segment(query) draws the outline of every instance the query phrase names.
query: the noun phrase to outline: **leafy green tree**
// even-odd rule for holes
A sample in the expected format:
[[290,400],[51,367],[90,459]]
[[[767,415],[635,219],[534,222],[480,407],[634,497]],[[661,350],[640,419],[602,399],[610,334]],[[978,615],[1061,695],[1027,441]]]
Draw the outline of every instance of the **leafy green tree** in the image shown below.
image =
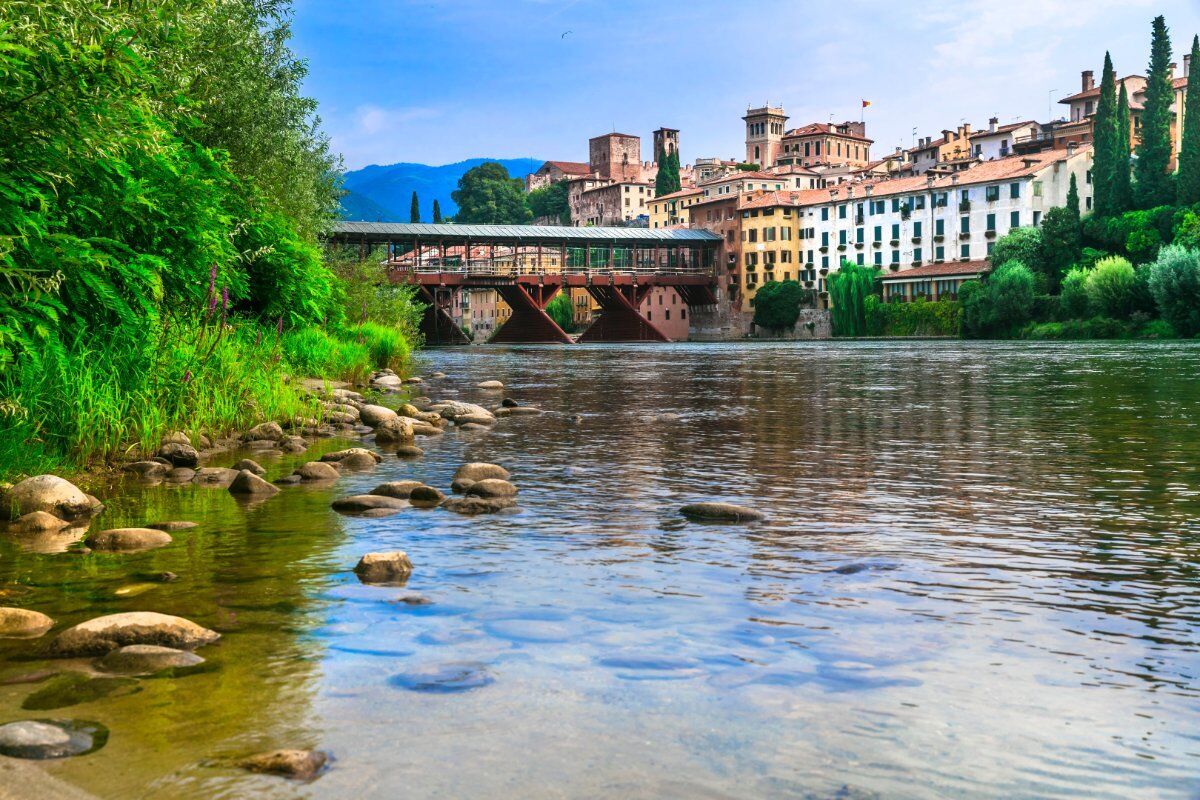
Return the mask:
[[1115,173],[1119,166],[1118,100],[1115,77],[1110,53],[1105,52],[1100,95],[1094,120],[1093,203],[1096,215],[1107,216],[1115,213],[1114,194]]
[[1097,314],[1117,319],[1127,319],[1132,311],[1136,280],[1133,266],[1125,259],[1118,256],[1114,256],[1100,260],[1092,270],[1087,273],[1085,287],[1090,309]]
[[1172,149],[1170,130],[1173,114],[1174,91],[1170,72],[1171,60],[1171,45],[1164,17],[1160,15],[1153,20],[1151,54],[1146,80],[1145,98],[1141,115],[1141,139],[1137,149],[1135,194],[1138,206],[1144,210],[1175,201],[1173,181],[1169,171]]
[[[1200,67],[1189,71],[1184,108],[1184,126],[1182,135],[1177,182],[1178,204],[1183,205],[1193,205],[1200,202]],[[1200,65],[1200,36],[1194,36],[1191,53],[1191,63]]]
[[413,191],[411,196],[410,207],[410,223],[420,223],[421,221],[420,206],[417,192]]
[[1078,213],[1065,206],[1050,209],[1044,216],[1041,229],[1043,243],[1041,265],[1041,273],[1045,276],[1046,288],[1052,292],[1056,290],[1064,273],[1079,260],[1081,254],[1082,240],[1081,228]]
[[1088,317],[1090,312],[1090,303],[1086,286],[1088,275],[1088,270],[1077,267],[1069,270],[1062,280],[1060,291],[1060,308],[1063,315],[1068,319],[1083,319]]
[[1131,121],[1128,95],[1124,84],[1122,84],[1119,92],[1117,112],[1117,135],[1115,139],[1116,155],[1114,159],[1114,171],[1112,176],[1111,203],[1111,213],[1122,213],[1132,208],[1134,200],[1132,181],[1131,152]]
[[527,196],[527,202],[534,218],[552,217],[564,225],[570,224],[570,211],[568,199],[568,185],[566,181],[558,181],[531,191]]
[[1193,337],[1200,333],[1200,251],[1190,250],[1174,245],[1161,248],[1156,260],[1149,268],[1149,286],[1162,318],[1171,324],[1182,337]]
[[443,222],[443,218],[441,212],[439,200],[435,198],[433,202],[432,213],[432,220],[434,224],[439,224]]
[[1028,266],[1036,272],[1043,272],[1043,232],[1041,228],[1029,227],[1020,227],[1011,230],[1008,234],[996,240],[988,259],[993,268],[1013,260],[1018,261]]
[[562,291],[553,298],[546,306],[546,312],[564,332],[571,333],[575,331],[574,309],[570,295],[566,291]]
[[1036,284],[1033,272],[1019,261],[1010,261],[1001,265],[980,282],[968,281],[960,289],[959,297],[962,304],[964,333],[976,338],[1010,336],[1031,319],[1035,302]]
[[866,313],[866,298],[876,292],[876,285],[881,275],[881,269],[872,266],[858,265],[843,259],[840,268],[828,277],[827,283],[832,310],[832,327],[834,336],[865,336],[870,328]]
[[460,179],[452,197],[459,209],[454,219],[460,223],[511,224],[526,224],[533,216],[527,204],[522,181],[510,177],[504,166],[496,162],[485,162],[467,171]]
[[670,154],[660,150],[658,157],[659,168],[656,178],[656,196],[662,196],[676,192],[681,189],[680,166],[678,152],[673,150]]
[[794,327],[799,317],[801,305],[811,295],[796,280],[768,281],[759,288],[753,297],[754,315],[753,321],[756,326],[771,330],[788,330]]

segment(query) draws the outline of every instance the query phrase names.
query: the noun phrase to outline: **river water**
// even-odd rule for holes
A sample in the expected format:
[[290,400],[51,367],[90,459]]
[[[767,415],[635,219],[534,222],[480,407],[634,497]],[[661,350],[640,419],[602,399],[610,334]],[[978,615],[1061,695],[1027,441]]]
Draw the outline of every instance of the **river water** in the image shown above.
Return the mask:
[[[241,504],[221,489],[135,484],[92,487],[108,504],[103,528],[180,518],[203,523],[165,548],[138,555],[52,553],[0,538],[0,603],[44,610],[64,626],[104,613],[144,609],[179,614],[223,632],[199,674],[140,680],[107,696],[44,712],[20,708],[48,683],[0,685],[0,722],[31,717],[96,720],[111,729],[107,747],[46,767],[104,798],[356,797],[687,798],[1195,798],[1200,782],[1200,349],[1192,344],[879,343],[456,348],[426,352],[418,368],[450,376],[424,388],[432,396],[496,402],[473,384],[498,377],[513,397],[549,413],[503,419],[493,429],[421,440],[427,454],[415,463],[389,457],[376,469],[315,490],[295,486],[258,505]],[[412,509],[382,520],[340,516],[329,502],[389,480],[415,478],[445,489],[460,462],[504,463],[521,489],[519,513],[469,518]],[[318,747],[334,755],[333,768],[309,785],[244,774],[229,759],[275,747]],[[363,586],[351,571],[360,554],[404,548],[416,567],[405,587]],[[767,522],[739,526],[688,523],[676,511],[698,499],[730,499],[768,512]],[[46,668],[35,642],[0,640],[0,680]],[[345,441],[324,441],[304,455],[267,463],[271,479]],[[181,576],[174,584],[145,580],[166,569]]]

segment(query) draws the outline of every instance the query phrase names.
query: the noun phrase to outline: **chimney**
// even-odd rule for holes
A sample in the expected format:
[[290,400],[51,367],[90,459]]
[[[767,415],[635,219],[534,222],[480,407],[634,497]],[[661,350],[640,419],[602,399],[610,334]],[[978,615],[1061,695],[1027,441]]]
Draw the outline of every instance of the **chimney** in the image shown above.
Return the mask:
[[998,117],[993,117],[989,119],[989,133],[995,133],[998,127]]
[[1077,143],[1073,141],[1067,144],[1067,153],[1068,157],[1074,156],[1076,152],[1077,148]]
[[867,197],[871,196],[873,192],[873,185],[869,184],[865,186],[865,193]]
[[1183,72],[1181,77],[1186,78],[1189,76],[1190,72],[1191,53],[1183,55]]
[[1168,72],[1168,76],[1173,81],[1177,67],[1177,62],[1173,62],[1169,65]]
[[854,188],[852,184],[847,187],[847,198],[851,200],[854,196]]
[[953,173],[950,177],[951,185],[957,185],[959,180],[959,176],[957,173]]
[[927,186],[931,188],[936,180],[936,176],[931,172],[926,178]]
[[1091,91],[1094,87],[1094,72],[1091,70],[1084,70],[1082,73],[1082,92]]

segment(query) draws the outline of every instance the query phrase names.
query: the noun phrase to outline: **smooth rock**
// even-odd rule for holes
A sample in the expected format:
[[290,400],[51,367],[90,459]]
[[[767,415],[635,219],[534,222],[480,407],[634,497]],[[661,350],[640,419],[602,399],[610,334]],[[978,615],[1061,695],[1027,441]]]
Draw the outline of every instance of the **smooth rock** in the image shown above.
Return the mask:
[[196,449],[189,444],[173,443],[164,444],[156,454],[157,458],[166,459],[173,467],[180,467],[195,468],[199,462],[199,455]]
[[136,680],[126,677],[94,676],[78,672],[67,672],[54,677],[46,684],[25,698],[21,705],[23,710],[53,710],[90,702],[109,697],[118,697],[136,693],[142,689]]
[[0,607],[0,637],[7,638],[36,638],[45,634],[54,625],[54,620],[48,616],[39,612],[27,609],[12,607]]
[[296,474],[290,474],[292,475],[285,476],[274,481],[275,486],[286,486],[297,485],[303,482],[302,478]]
[[413,565],[405,552],[401,551],[367,553],[362,557],[354,569],[355,573],[363,583],[403,583],[413,570]]
[[170,532],[194,529],[200,526],[197,522],[178,520],[180,521],[170,521],[147,524],[146,528]]
[[278,775],[297,780],[311,780],[318,776],[328,761],[328,755],[322,751],[291,749],[281,749],[254,755],[239,762],[239,766],[251,772]]
[[419,481],[411,480],[406,480],[402,481],[396,481],[382,484],[374,488],[369,494],[407,500],[414,489],[425,485]]
[[326,421],[331,424],[354,424],[358,422],[359,418],[357,414],[353,415],[342,412],[328,412],[325,416]]
[[388,682],[394,686],[412,691],[430,693],[458,693],[489,685],[495,681],[484,664],[470,663],[449,663],[393,676]]
[[434,436],[443,434],[442,429],[435,425],[419,421],[414,421],[411,426],[413,432],[415,436]]
[[363,455],[378,463],[383,461],[382,457],[373,451],[363,448],[351,448],[343,450],[330,452],[321,456],[320,460],[323,462],[340,462],[351,456],[359,455]]
[[324,405],[325,409],[330,412],[340,413],[352,417],[355,422],[360,418],[360,413],[359,408],[348,403],[331,402]]
[[441,504],[445,499],[444,493],[433,487],[423,485],[412,489],[409,496],[409,501],[413,507],[420,508],[434,508]]
[[168,472],[166,479],[170,481],[179,483],[190,482],[194,479],[196,473],[194,469],[187,467],[176,467]]
[[228,491],[232,494],[244,496],[269,496],[279,492],[279,488],[248,470],[242,470],[229,486]]
[[230,484],[238,475],[240,471],[230,468],[221,468],[207,467],[197,470],[194,478],[194,482],[200,484]]
[[461,465],[453,475],[454,480],[463,479],[478,481],[488,479],[496,479],[507,480],[511,474],[504,468],[498,465],[484,462],[473,462]]
[[465,494],[472,496],[487,497],[512,497],[518,493],[518,489],[515,485],[508,481],[500,479],[489,478],[475,482],[465,490]]
[[491,390],[501,390],[504,388],[504,384],[498,380],[486,380],[476,384],[476,387],[480,389]]
[[180,617],[153,612],[126,612],[95,618],[69,628],[58,635],[48,648],[51,655],[61,657],[104,655],[121,647],[134,644],[149,644],[189,650],[215,642],[220,638],[220,634]]
[[453,512],[466,515],[472,515],[495,512],[515,506],[515,501],[510,498],[487,498],[474,496],[448,498],[444,501],[443,507]]
[[128,645],[108,653],[99,661],[98,666],[102,671],[131,675],[149,674],[168,669],[192,667],[204,663],[205,659],[189,651],[155,645]]
[[370,509],[384,508],[397,510],[407,508],[410,503],[401,499],[379,495],[367,494],[337,499],[330,505],[334,510],[345,513],[351,513],[364,512]]
[[124,471],[134,473],[145,480],[164,479],[171,468],[169,465],[157,460],[144,460],[127,464],[123,468]]
[[162,441],[162,445],[173,444],[181,444],[191,446],[192,442],[186,433],[179,431],[173,431],[165,436]]
[[281,426],[277,422],[270,421],[255,426],[246,432],[242,437],[244,441],[259,440],[268,440],[277,441],[283,438],[284,434]]
[[517,401],[509,397],[505,397],[502,401],[502,406],[508,408],[512,408],[519,407]]
[[530,415],[536,415],[544,413],[542,409],[532,406],[519,406],[515,407],[511,407],[507,409],[507,415],[511,416]]
[[257,462],[251,459],[247,458],[241,460],[234,464],[233,469],[239,472],[243,470],[247,470],[258,476],[262,476],[266,474],[267,470]]
[[451,489],[453,493],[460,494],[465,493],[476,481],[469,479],[458,478],[451,482]]
[[60,530],[72,524],[44,511],[35,511],[20,517],[9,525],[9,531],[16,533],[44,533]]
[[493,416],[490,411],[482,406],[474,404],[461,402],[449,402],[444,404],[436,404],[432,407],[444,418],[452,421],[461,416],[478,416],[492,418]]
[[91,534],[85,539],[85,544],[94,550],[105,551],[134,551],[151,549],[164,546],[171,543],[172,537],[165,531],[147,528],[119,528],[106,530]]
[[762,519],[765,515],[755,509],[722,502],[700,502],[683,506],[679,511],[686,517],[698,520],[727,521],[750,521]]
[[395,416],[382,421],[375,429],[376,442],[381,444],[398,443],[411,443],[414,437],[413,424],[409,418]]
[[97,750],[107,742],[108,730],[98,723],[73,720],[23,720],[0,725],[0,755],[24,759],[52,759],[80,755]]
[[396,448],[396,454],[398,458],[418,458],[424,455],[424,450],[414,445],[402,445]]
[[384,421],[398,416],[394,410],[383,406],[375,405],[364,405],[360,410],[360,421],[365,425],[374,428]]
[[302,465],[297,469],[295,474],[303,481],[327,481],[339,479],[340,474],[337,468],[333,465],[339,462],[309,462]]
[[378,463],[374,454],[352,454],[342,459],[337,463],[346,469],[355,470],[373,470]]
[[460,426],[471,425],[481,427],[485,427],[496,423],[496,417],[489,412],[486,416],[477,414],[473,414],[461,415],[454,418],[453,421],[456,426]]
[[58,476],[46,474],[26,479],[0,493],[0,516],[6,519],[13,519],[37,511],[43,511],[61,519],[72,520],[93,515],[93,506],[88,496],[73,484]]

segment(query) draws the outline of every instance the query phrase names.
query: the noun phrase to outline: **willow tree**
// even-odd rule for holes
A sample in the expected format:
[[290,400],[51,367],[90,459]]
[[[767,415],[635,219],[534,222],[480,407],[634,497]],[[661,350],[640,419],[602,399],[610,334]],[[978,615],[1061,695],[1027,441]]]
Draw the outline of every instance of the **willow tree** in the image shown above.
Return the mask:
[[874,293],[876,284],[881,275],[881,270],[876,267],[855,264],[844,259],[839,270],[828,277],[827,282],[832,311],[832,328],[835,336],[862,336],[867,334],[866,298]]

